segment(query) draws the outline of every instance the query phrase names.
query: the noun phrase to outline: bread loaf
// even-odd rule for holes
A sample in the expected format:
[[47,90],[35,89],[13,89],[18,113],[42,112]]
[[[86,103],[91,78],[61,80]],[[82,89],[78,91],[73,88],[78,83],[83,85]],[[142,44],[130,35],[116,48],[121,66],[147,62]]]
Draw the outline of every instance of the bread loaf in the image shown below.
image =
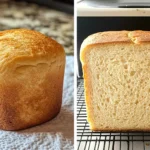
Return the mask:
[[65,54],[62,46],[55,41],[48,37],[36,31],[29,30],[25,29],[16,29],[12,30],[8,30],[0,32],[0,129],[7,130],[17,130],[22,129],[43,123],[55,117],[59,112],[61,107],[62,97],[62,92],[64,72],[65,60]]
[[81,60],[83,68],[86,105],[88,120],[91,130],[106,131],[150,131],[150,31],[111,31],[109,32],[103,32],[94,34],[85,39],[81,47]]

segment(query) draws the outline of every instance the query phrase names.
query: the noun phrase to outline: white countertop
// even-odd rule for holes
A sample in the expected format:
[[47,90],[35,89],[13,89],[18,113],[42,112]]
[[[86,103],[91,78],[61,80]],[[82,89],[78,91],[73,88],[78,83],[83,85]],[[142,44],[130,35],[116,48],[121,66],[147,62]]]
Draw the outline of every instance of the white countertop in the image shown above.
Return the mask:
[[114,8],[102,6],[97,7],[93,7],[87,4],[86,2],[82,1],[78,3],[77,4],[77,16],[150,16],[150,8]]

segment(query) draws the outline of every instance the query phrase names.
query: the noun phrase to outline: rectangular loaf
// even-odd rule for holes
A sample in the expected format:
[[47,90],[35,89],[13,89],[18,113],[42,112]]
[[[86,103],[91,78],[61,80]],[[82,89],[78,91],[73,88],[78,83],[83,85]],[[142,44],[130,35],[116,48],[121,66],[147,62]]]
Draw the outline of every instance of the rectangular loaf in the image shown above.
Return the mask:
[[84,77],[85,96],[88,121],[92,130],[105,131],[150,131],[150,31],[111,31],[109,32],[103,32],[94,34],[85,39],[81,47],[81,56],[80,54],[83,69]]

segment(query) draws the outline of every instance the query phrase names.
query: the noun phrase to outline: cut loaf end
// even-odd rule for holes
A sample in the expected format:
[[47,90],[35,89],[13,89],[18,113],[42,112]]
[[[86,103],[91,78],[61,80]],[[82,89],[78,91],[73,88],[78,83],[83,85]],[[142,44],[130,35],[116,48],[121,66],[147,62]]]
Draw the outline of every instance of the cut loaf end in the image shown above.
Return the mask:
[[81,58],[83,69],[84,75],[85,93],[87,113],[89,123],[92,130],[107,131],[127,131],[131,130],[136,131],[150,131],[150,69],[150,32],[142,31],[135,31],[131,32],[125,31],[119,31],[117,32],[107,32],[99,33],[92,35],[85,40],[82,46],[81,51]]

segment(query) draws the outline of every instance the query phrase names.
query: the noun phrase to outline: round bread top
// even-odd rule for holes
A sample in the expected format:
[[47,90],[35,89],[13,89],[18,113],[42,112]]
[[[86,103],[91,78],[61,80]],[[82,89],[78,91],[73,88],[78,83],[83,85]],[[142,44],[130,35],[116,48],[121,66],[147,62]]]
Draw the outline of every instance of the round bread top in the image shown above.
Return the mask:
[[150,40],[150,31],[134,30],[136,31],[127,31],[123,30],[125,31],[111,31],[99,32],[88,36],[83,42],[81,46],[81,50],[85,48],[90,45],[102,44],[115,43],[121,43],[119,42],[124,43],[122,42],[127,43],[139,44],[143,42],[149,42]]
[[40,61],[43,62],[43,61],[48,63],[52,58],[56,58],[58,55],[58,58],[62,56],[64,59],[64,55],[65,55],[63,47],[58,43],[54,40],[36,31],[25,29],[14,29],[10,30],[0,31],[0,72],[2,72],[5,68],[10,67],[15,64],[15,66],[18,62],[23,63],[29,63],[27,62],[34,63],[39,63]]
[[150,31],[134,30],[136,31],[127,31],[123,30],[125,31],[111,31],[99,32],[91,35],[86,38],[83,42],[81,46],[80,53],[80,59],[82,63],[84,60],[84,56],[87,49],[92,47],[94,46],[108,44],[122,43],[135,44],[147,43],[150,42]]

